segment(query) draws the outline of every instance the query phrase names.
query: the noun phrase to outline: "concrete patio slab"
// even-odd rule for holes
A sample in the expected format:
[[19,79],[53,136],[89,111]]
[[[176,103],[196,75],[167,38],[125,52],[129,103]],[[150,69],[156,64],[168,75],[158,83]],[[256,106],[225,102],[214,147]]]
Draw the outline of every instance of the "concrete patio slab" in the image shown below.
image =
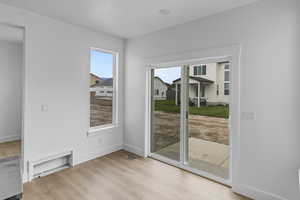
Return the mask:
[[[228,144],[226,145],[191,137],[189,140],[189,166],[194,168],[212,173],[223,178],[227,178],[229,172],[228,167],[229,169],[229,153],[230,153]],[[166,147],[156,152],[157,154],[162,155],[171,159],[175,160],[179,160],[179,142],[172,145]]]

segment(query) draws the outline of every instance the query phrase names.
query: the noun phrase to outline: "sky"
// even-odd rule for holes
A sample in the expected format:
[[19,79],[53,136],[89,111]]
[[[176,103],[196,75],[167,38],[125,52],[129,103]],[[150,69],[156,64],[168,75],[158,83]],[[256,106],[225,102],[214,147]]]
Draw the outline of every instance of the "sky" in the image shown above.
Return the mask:
[[95,50],[91,50],[91,67],[90,72],[102,78],[112,78],[112,77],[113,71],[112,73],[113,67],[113,55],[108,53],[106,53],[99,51]]
[[[91,50],[91,67],[90,72],[102,78],[112,78],[113,62],[113,55],[108,53],[106,53],[96,50]],[[167,68],[155,69],[155,76],[159,77],[164,81],[171,84],[176,79],[180,78],[181,71],[180,67],[169,67],[171,68]]]
[[154,75],[159,77],[160,78],[165,82],[169,83],[169,84],[173,83],[173,81],[179,78],[180,78],[181,74],[181,68],[179,67],[172,67],[170,68],[165,68],[155,69],[154,71]]

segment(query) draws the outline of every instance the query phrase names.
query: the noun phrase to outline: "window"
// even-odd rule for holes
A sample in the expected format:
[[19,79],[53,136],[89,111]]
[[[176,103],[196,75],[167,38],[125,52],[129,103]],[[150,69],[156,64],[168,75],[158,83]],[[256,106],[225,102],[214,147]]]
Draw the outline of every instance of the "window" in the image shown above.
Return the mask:
[[201,97],[205,97],[205,86],[201,86]]
[[229,74],[229,70],[225,70],[224,75],[224,81],[229,82],[230,80]]
[[217,97],[219,94],[219,84],[217,84],[217,88],[216,93]]
[[155,91],[155,95],[157,95],[158,97],[159,93],[159,89],[156,89]]
[[195,76],[200,75],[206,75],[206,65],[201,65],[199,66],[194,66],[194,74]]
[[230,91],[229,92],[230,88],[230,68],[229,64],[225,64],[224,69],[224,95],[229,95]]
[[206,75],[206,65],[202,65],[202,74],[200,75]]
[[114,75],[116,70],[116,61],[117,57],[115,53],[110,53],[94,49],[90,50],[90,127],[93,128],[105,125],[115,124],[115,114],[116,108],[114,108],[115,104],[116,91],[115,90],[115,79]]
[[229,95],[229,83],[224,83],[224,95]]

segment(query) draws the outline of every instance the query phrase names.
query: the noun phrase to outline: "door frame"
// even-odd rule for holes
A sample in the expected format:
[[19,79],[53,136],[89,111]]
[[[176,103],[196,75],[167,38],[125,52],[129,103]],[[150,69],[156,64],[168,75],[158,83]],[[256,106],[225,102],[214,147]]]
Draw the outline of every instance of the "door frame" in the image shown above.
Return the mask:
[[26,93],[27,95],[26,87],[27,83],[26,74],[26,46],[27,48],[26,39],[26,34],[27,30],[25,26],[19,25],[13,23],[1,22],[0,20],[0,25],[5,26],[16,28],[22,30],[23,34],[22,47],[22,56],[21,77],[21,85],[22,83],[21,90],[21,139],[21,147],[20,164],[20,168],[22,181],[22,185],[27,179],[26,164],[24,159],[25,143],[25,120],[27,119],[26,114]]
[[[146,109],[145,116],[145,141],[144,157],[151,157],[191,172],[232,187],[233,189],[238,186],[239,175],[240,145],[240,63],[241,45],[234,45],[225,47],[189,52],[176,53],[176,54],[145,59],[146,67],[146,94],[145,105]],[[230,134],[229,138],[230,142],[230,152],[229,175],[229,179],[224,179],[216,176],[204,171],[192,168],[184,164],[185,158],[178,162],[151,152],[150,148],[152,124],[151,120],[152,118],[152,112],[151,81],[151,77],[152,69],[198,64],[205,64],[211,62],[220,62],[222,61],[229,61],[231,64],[231,80],[230,89],[231,93],[229,99],[231,116],[229,122]],[[185,137],[181,135],[181,139]],[[188,148],[183,146],[180,148]],[[181,155],[184,158],[187,156]],[[184,77],[180,80],[183,81]],[[183,134],[182,130],[180,134]]]

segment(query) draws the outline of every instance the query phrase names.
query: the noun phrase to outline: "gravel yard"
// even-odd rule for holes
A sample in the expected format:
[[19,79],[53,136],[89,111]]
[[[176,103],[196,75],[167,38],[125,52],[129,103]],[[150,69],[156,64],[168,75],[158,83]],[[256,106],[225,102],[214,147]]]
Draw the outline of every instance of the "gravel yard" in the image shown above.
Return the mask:
[[91,100],[90,109],[90,126],[92,127],[99,126],[112,123],[112,100],[106,99],[96,99],[96,98]]

